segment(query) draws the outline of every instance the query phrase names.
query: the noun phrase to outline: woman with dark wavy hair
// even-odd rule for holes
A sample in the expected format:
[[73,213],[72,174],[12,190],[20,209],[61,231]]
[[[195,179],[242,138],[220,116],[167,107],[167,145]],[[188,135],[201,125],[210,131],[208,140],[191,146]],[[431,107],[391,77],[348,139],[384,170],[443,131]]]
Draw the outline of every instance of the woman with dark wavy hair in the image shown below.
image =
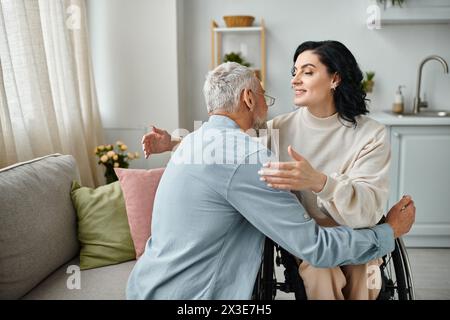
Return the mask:
[[[284,162],[266,164],[260,172],[262,178],[271,188],[293,190],[310,216],[323,226],[345,225],[354,228],[370,227],[376,224],[382,217],[388,197],[388,175],[390,160],[390,151],[385,126],[365,116],[368,112],[366,105],[366,95],[361,86],[363,75],[353,55],[342,43],[335,41],[326,41],[316,42],[308,41],[300,45],[295,52],[291,83],[295,94],[294,101],[295,105],[301,108],[293,112],[279,116],[268,122],[268,129],[279,129],[279,141],[271,141],[271,149],[278,154],[280,160]],[[345,266],[329,269],[314,268],[305,261],[300,264],[299,271],[304,281],[308,299],[376,299],[381,280],[377,271],[379,261],[373,261],[366,265],[354,266]]]

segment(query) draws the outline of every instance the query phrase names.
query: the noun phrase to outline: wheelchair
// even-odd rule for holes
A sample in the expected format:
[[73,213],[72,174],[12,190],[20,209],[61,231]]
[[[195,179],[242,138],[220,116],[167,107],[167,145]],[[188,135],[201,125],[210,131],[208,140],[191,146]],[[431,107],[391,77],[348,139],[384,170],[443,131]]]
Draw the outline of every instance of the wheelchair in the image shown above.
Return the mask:
[[[298,271],[298,260],[288,252],[268,238],[266,238],[264,246],[264,254],[254,287],[252,298],[254,300],[274,300],[278,290],[288,293],[294,293],[296,300],[308,300],[303,283]],[[409,261],[405,246],[401,238],[395,239],[395,250],[382,258],[383,262],[380,266],[381,276],[381,289],[377,300],[415,300],[414,288],[411,270]],[[275,263],[277,267],[284,266],[284,282],[278,281],[275,274]]]

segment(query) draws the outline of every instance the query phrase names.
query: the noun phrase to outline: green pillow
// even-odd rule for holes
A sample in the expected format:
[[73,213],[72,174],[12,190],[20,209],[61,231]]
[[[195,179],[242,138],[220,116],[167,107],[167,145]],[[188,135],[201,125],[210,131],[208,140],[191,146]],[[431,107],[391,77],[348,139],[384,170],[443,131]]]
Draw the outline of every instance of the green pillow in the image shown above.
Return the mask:
[[130,232],[123,195],[118,181],[95,189],[80,186],[78,182],[73,181],[71,191],[72,201],[76,210],[78,218],[78,239],[81,245],[80,256],[80,269],[88,269],[115,264],[130,260],[135,259],[136,255]]

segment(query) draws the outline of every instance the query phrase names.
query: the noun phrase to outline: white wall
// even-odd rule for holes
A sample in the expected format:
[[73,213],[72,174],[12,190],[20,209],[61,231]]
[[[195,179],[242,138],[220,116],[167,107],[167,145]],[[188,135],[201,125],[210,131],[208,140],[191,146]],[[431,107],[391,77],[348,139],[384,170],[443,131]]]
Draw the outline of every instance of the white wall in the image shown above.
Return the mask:
[[[372,70],[376,72],[374,92],[368,97],[372,99],[370,106],[371,111],[390,109],[396,88],[400,84],[405,85],[406,107],[409,108],[415,92],[417,68],[421,59],[430,54],[442,55],[450,65],[450,25],[401,25],[384,26],[379,30],[369,30],[366,26],[367,15],[366,11],[369,1],[361,0],[332,1],[328,0],[202,0],[178,0],[183,2],[184,19],[183,24],[185,43],[183,49],[186,64],[180,82],[185,88],[186,94],[182,105],[189,110],[189,130],[193,130],[193,120],[206,120],[207,116],[201,90],[205,74],[210,66],[210,20],[214,19],[223,26],[222,16],[234,14],[246,14],[255,16],[258,23],[261,18],[265,19],[267,30],[267,92],[277,98],[276,105],[270,109],[269,116],[291,111],[293,106],[290,85],[290,73],[293,53],[300,43],[307,40],[326,40],[331,39],[343,42],[353,53],[364,71]],[[432,108],[450,109],[450,75],[444,75],[441,66],[436,62],[430,62],[424,67],[422,87]]]
[[186,44],[189,40],[185,31],[185,26],[186,20],[190,18],[185,16],[185,7],[184,5],[185,1],[181,0],[177,0],[177,56],[179,87],[179,120],[180,128],[189,128],[190,120],[190,110],[189,105],[187,99],[188,96],[186,81],[190,81],[189,80],[186,73],[187,65],[186,59],[187,60],[185,49]]
[[[141,137],[151,123],[172,131],[179,127],[178,100],[177,30],[176,0],[87,0],[88,19],[95,77],[100,109],[107,142],[112,143],[119,139],[127,143],[132,151],[139,151],[142,156]],[[163,165],[168,158],[169,154],[153,157],[149,160],[141,160],[133,163],[133,167],[154,167]]]
[[[202,91],[204,77],[210,66],[210,23],[212,18],[223,26],[222,16],[233,14],[249,14],[256,17],[256,24],[264,17],[267,29],[267,91],[277,98],[276,105],[270,109],[269,117],[291,111],[293,107],[290,86],[290,73],[293,51],[302,41],[333,39],[341,41],[350,48],[364,71],[372,70],[376,72],[374,93],[368,96],[372,99],[370,106],[371,111],[386,110],[391,107],[397,85],[405,85],[406,107],[410,107],[415,90],[418,64],[422,58],[430,54],[440,54],[450,63],[450,25],[399,25],[383,26],[381,30],[369,30],[366,26],[368,0],[330,1],[326,0],[166,0],[87,0],[94,70],[101,113],[106,135],[111,142],[121,138],[133,148],[140,151],[139,140],[146,129],[135,129],[145,127],[152,123],[171,131],[179,127],[192,130],[194,120],[206,120],[207,116]],[[444,75],[438,62],[430,62],[424,69],[422,87],[432,108],[450,109],[450,75]],[[168,154],[140,162],[138,166],[151,167],[163,164],[168,158]]]

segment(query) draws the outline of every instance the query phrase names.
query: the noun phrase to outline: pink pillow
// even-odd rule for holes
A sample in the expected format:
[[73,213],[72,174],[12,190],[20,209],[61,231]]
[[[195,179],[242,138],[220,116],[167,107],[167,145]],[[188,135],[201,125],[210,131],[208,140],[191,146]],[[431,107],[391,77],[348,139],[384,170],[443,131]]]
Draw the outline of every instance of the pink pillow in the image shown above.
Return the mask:
[[116,175],[118,176],[124,197],[127,214],[130,230],[136,253],[136,258],[138,258],[143,254],[146,243],[151,234],[151,229],[152,213],[155,196],[158,185],[165,168],[151,169],[153,170],[129,169],[115,168]]

